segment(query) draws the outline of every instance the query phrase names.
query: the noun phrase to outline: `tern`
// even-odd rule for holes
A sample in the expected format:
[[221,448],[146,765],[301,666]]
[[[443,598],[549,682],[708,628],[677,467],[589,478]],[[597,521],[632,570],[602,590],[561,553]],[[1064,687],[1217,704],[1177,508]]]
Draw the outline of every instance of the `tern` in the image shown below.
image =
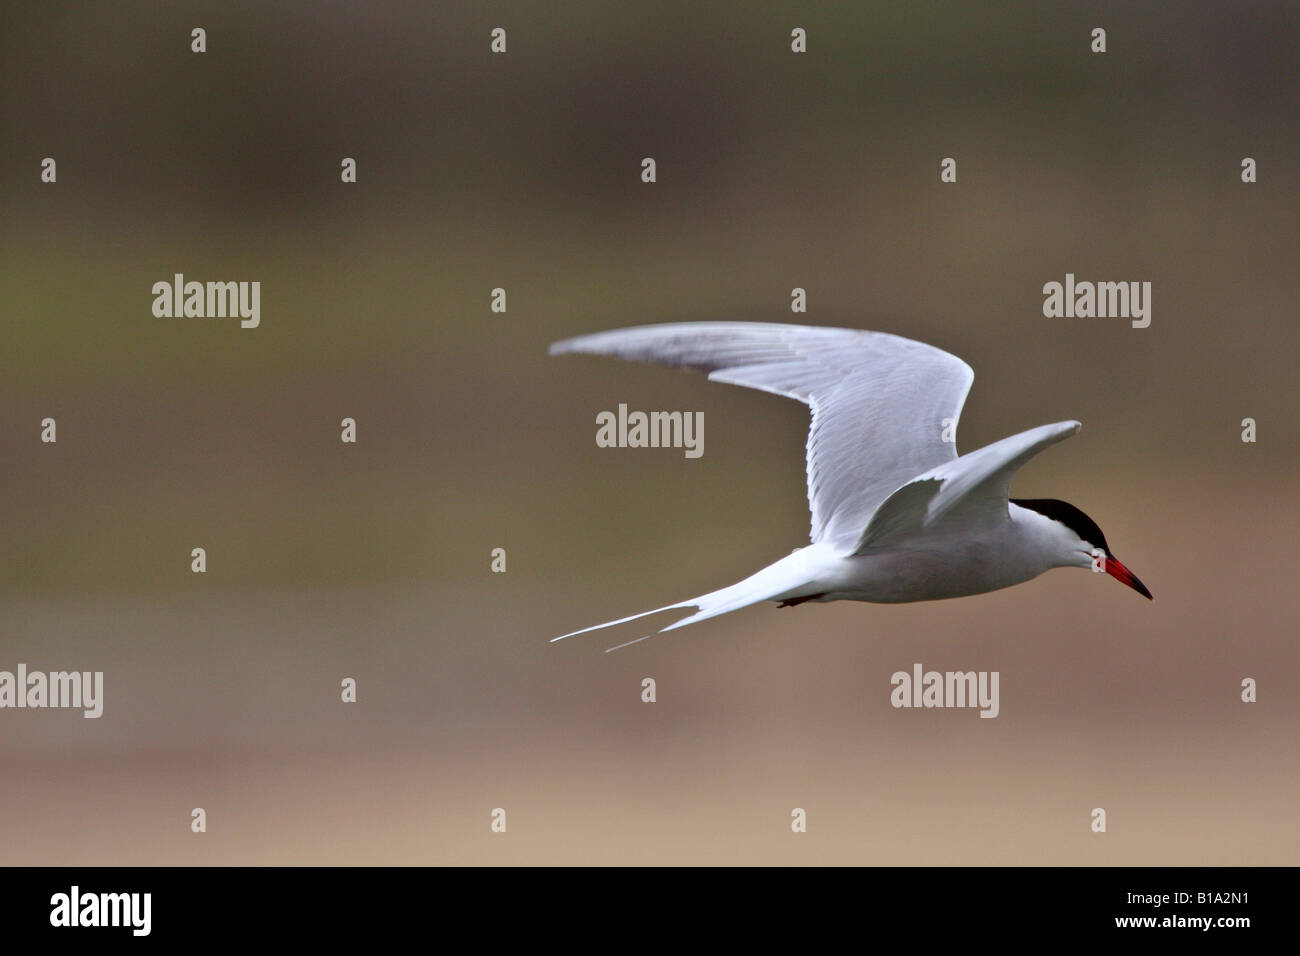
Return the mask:
[[1076,506],[1056,499],[1012,499],[1008,490],[1014,475],[1038,452],[1080,431],[1078,420],[1042,425],[959,456],[954,445],[957,422],[975,373],[966,362],[933,346],[882,332],[766,323],[677,323],[628,328],[581,336],[552,344],[550,354],[593,354],[704,371],[711,381],[753,388],[802,401],[812,409],[806,449],[807,492],[811,516],[810,543],[731,586],[684,601],[565,634],[552,642],[666,611],[695,608],[694,612],[656,632],[663,633],[769,600],[783,607],[840,600],[896,604],[953,598],[988,592],[1026,582],[1055,567],[1102,570],[1150,600],[1150,590],[1112,554],[1098,525]]

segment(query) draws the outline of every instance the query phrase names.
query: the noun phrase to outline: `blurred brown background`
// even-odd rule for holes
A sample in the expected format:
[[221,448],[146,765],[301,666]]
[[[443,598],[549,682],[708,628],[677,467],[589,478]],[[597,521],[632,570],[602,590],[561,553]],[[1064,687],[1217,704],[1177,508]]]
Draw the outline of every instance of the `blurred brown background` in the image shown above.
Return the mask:
[[[1294,864],[1300,861],[1296,567],[1297,143],[1300,85],[1296,4],[752,4],[564,3],[6,4],[0,34],[0,284],[6,320],[0,379],[0,440],[5,488],[0,555],[0,668],[104,670],[106,713],[0,711],[0,861],[7,863],[955,863]],[[742,611],[605,656],[639,626],[550,645],[550,636],[728,584],[806,541],[802,405],[660,369],[545,355],[548,342],[572,334],[646,322],[721,319],[788,321],[792,287],[809,290],[808,322],[892,331],[954,351],[978,372],[958,440],[963,452],[1040,423],[1078,417],[1085,430],[1025,469],[1015,493],[1072,500],[1100,522],[1114,550],[1156,593],[1152,604],[1106,579],[1066,570],[987,597],[899,607],[846,604]],[[912,666],[1001,671],[1001,715],[891,709],[889,674]],[[618,406],[705,411],[705,452],[597,449],[593,416]],[[263,323],[153,317],[151,286],[178,271],[195,280],[261,280]],[[1044,319],[1041,287],[1065,277],[1153,282],[1151,328],[1116,319]],[[489,30],[507,28],[508,54],[489,54]],[[338,702],[343,676],[359,680],[359,703]],[[358,159],[358,184],[338,182],[342,157]],[[1109,53],[1088,52],[1092,27],[1107,28]],[[1109,833],[1089,832],[1090,809],[1108,809]],[[489,833],[491,808],[507,808],[508,834]],[[508,573],[489,573],[491,548],[507,548]],[[343,416],[358,420],[357,445],[338,441]],[[39,443],[43,417],[58,419],[58,444]],[[641,677],[658,680],[658,703],[639,702]],[[958,183],[938,182],[944,156],[958,159]],[[1240,183],[1243,156],[1258,160],[1259,183]],[[1259,703],[1239,702],[1245,676],[1259,680]],[[808,30],[809,53],[789,52],[793,27]],[[794,806],[808,810],[809,833],[790,834]],[[658,160],[658,183],[639,182],[643,156]],[[208,834],[188,830],[194,806],[208,810]],[[508,290],[508,314],[488,311],[495,286]],[[58,184],[39,181],[44,156],[58,160]],[[194,26],[208,30],[208,53],[189,52]],[[1239,441],[1245,416],[1259,421],[1258,444]],[[188,570],[196,546],[208,549],[208,573]]]

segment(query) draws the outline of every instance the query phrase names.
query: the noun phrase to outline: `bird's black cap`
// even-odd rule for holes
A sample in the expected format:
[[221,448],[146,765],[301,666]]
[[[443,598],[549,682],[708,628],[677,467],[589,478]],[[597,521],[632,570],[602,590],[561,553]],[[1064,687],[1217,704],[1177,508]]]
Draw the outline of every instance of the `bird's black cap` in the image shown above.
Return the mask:
[[1097,548],[1101,549],[1110,557],[1110,552],[1104,535],[1098,525],[1076,506],[1058,499],[1010,499],[1011,503],[1036,512],[1063,524],[1075,533],[1080,539]]
[[1057,499],[1010,499],[1011,503],[1036,512],[1061,523],[1071,530],[1083,541],[1102,551],[1106,555],[1105,572],[1149,599],[1153,599],[1150,590],[1111,553],[1103,533],[1096,523],[1077,507]]

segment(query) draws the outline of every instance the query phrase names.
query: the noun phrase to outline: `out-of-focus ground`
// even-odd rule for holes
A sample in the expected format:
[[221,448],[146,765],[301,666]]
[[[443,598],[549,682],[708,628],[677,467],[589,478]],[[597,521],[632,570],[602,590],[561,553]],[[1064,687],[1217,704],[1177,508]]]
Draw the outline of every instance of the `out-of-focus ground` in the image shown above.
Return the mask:
[[[1296,566],[1297,383],[1296,8],[1139,5],[1105,12],[1110,53],[1086,54],[1094,14],[1030,3],[980,11],[669,4],[640,12],[579,7],[283,6],[273,10],[8,7],[0,37],[0,286],[7,326],[0,361],[0,668],[104,670],[106,715],[0,710],[0,863],[959,863],[1292,864],[1300,862]],[[957,442],[963,451],[1040,423],[1078,417],[1085,429],[1026,468],[1014,492],[1078,503],[1157,597],[1150,604],[1107,578],[1064,569],[998,594],[918,606],[762,606],[604,655],[639,625],[550,645],[549,636],[726,585],[805,541],[802,406],[661,369],[544,355],[549,342],[573,333],[661,320],[788,320],[791,287],[809,289],[808,322],[894,331],[954,351],[977,370]],[[262,281],[262,328],[242,331],[231,319],[154,319],[150,286],[172,276]],[[1002,714],[891,709],[889,676],[918,662],[937,670],[999,670]],[[705,454],[595,448],[594,414],[618,406],[705,412]],[[1041,286],[1070,272],[1082,279],[1152,281],[1153,324],[1043,318]],[[486,33],[508,26],[511,52],[492,59]],[[810,54],[788,53],[791,25],[809,29]],[[188,31],[208,25],[209,54],[188,53]],[[358,157],[358,184],[338,183],[340,157]],[[939,158],[958,158],[958,184],[938,183]],[[58,185],[38,182],[43,156],[58,157]],[[658,158],[659,183],[639,183],[641,157]],[[338,702],[342,677],[358,679],[358,703]],[[44,416],[58,419],[58,444],[38,442]],[[357,445],[339,443],[343,416],[358,420]],[[1245,155],[1259,160],[1259,183],[1238,180]],[[495,286],[508,289],[509,313],[488,312]],[[790,833],[791,808],[808,810],[808,834]],[[1089,832],[1091,808],[1107,808],[1108,833]],[[1259,681],[1259,703],[1239,701],[1242,678]],[[508,573],[489,572],[493,547],[507,548]],[[202,806],[210,832],[190,833],[190,808]],[[209,572],[189,573],[195,546],[207,548]],[[489,832],[492,808],[507,809],[508,833]],[[1238,440],[1246,416],[1260,423],[1257,444]],[[658,702],[639,701],[644,676],[657,679]]]

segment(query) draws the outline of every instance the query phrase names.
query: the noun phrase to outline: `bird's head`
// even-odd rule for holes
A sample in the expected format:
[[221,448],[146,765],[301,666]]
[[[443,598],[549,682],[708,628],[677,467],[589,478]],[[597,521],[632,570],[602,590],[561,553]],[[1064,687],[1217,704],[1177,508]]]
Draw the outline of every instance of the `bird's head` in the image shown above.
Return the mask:
[[1081,510],[1067,502],[1055,499],[1011,499],[1011,503],[1035,512],[1052,521],[1052,548],[1057,558],[1058,566],[1084,567],[1102,570],[1147,598],[1152,600],[1152,595],[1142,582],[1111,553],[1104,535],[1098,525]]

